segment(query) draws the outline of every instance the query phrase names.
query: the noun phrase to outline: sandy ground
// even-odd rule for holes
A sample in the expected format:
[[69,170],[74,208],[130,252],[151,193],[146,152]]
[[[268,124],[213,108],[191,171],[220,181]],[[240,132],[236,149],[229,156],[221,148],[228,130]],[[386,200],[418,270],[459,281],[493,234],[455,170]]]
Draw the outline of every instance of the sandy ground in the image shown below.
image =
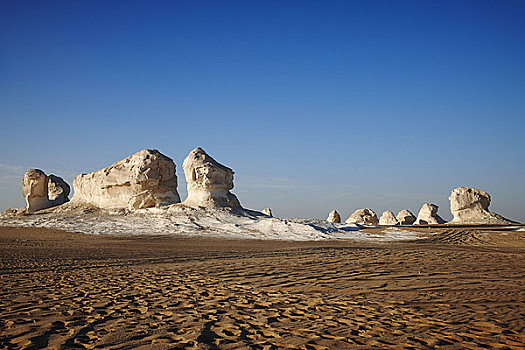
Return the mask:
[[393,348],[406,349],[436,348],[449,349],[479,348],[524,349],[525,340],[525,232],[509,232],[490,229],[433,229],[439,233],[427,239],[413,242],[368,243],[343,240],[304,242],[179,238],[171,236],[130,238],[76,234],[41,228],[14,228],[0,227],[0,348],[81,348],[130,349],[214,348],[295,349]]

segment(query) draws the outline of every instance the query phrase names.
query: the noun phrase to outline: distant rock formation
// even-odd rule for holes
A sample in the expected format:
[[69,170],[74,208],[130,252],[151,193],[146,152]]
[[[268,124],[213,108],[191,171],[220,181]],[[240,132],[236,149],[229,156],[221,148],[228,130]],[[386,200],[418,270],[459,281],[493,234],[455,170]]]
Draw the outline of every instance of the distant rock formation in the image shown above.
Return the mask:
[[354,212],[346,221],[346,223],[354,223],[368,225],[377,225],[379,221],[376,214],[373,210],[366,208],[364,209],[359,209]]
[[5,211],[0,213],[0,217],[13,217],[22,216],[26,214],[27,214],[27,208],[25,207],[17,209],[9,208]]
[[402,225],[411,225],[416,221],[416,217],[408,210],[407,209],[403,209],[397,214],[396,218],[399,224]]
[[266,215],[270,217],[273,217],[272,212],[270,208],[264,208],[261,212]]
[[40,210],[60,205],[68,201],[68,197],[70,192],[70,186],[60,177],[53,175],[46,175],[41,169],[28,169],[23,178],[23,183],[22,192],[27,204],[27,213],[31,213]]
[[240,203],[235,195],[229,191],[234,188],[233,179],[233,170],[219,163],[206,153],[202,148],[198,147],[189,153],[183,163],[183,167],[187,183],[188,198],[182,204],[192,207],[217,208],[224,207],[241,208]]
[[115,209],[128,208],[132,210],[151,207],[158,205],[166,205],[181,202],[177,189],[176,166],[172,159],[164,155],[157,150],[144,149],[103,169],[91,173],[78,175],[74,180],[73,184],[75,191],[72,202],[89,204],[104,209]]
[[416,220],[413,225],[423,225],[442,224],[446,222],[437,214],[438,206],[434,204],[426,203],[422,206],[419,212]]
[[481,190],[467,187],[460,187],[453,190],[449,198],[450,202],[451,212],[455,218],[449,223],[456,224],[508,224],[514,222],[507,219],[498,214],[490,212],[488,208],[492,199],[489,194]]
[[333,211],[329,213],[328,217],[326,220],[333,223],[341,223],[341,218],[339,213],[335,210],[333,210]]
[[379,220],[379,225],[394,225],[398,224],[398,222],[393,212],[391,211],[384,211],[381,216]]

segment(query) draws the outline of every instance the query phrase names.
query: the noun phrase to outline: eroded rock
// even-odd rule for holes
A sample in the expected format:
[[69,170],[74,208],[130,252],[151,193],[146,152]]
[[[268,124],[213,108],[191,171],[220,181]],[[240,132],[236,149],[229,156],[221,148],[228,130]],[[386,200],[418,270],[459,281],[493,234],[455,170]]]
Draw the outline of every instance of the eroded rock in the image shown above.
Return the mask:
[[219,163],[205,152],[202,148],[198,147],[189,153],[183,163],[183,167],[187,183],[188,198],[182,204],[192,207],[217,208],[223,207],[242,208],[236,196],[229,191],[234,188],[233,179],[233,170]]
[[9,208],[0,214],[0,216],[9,217],[17,217],[22,216],[28,213],[28,211],[26,207],[17,209]]
[[379,225],[394,225],[398,224],[398,222],[393,212],[391,211],[384,211],[381,216],[379,220]]
[[91,173],[78,175],[74,180],[73,184],[75,192],[71,202],[80,203],[86,203],[104,209],[119,209],[123,208],[138,209],[152,207],[156,205],[167,205],[181,202],[177,189],[176,166],[172,159],[164,155],[157,150],[144,149],[103,169]]
[[498,214],[490,212],[488,208],[491,202],[491,198],[489,194],[481,190],[467,187],[459,187],[453,190],[449,198],[450,202],[451,212],[454,217],[451,223],[458,224],[508,224],[514,222],[507,219]]
[[157,201],[150,191],[147,190],[131,197],[129,201],[129,204],[128,209],[131,210],[135,210],[153,207],[156,206]]
[[341,223],[341,218],[339,213],[335,210],[333,210],[333,211],[329,213],[328,217],[326,220],[333,223]]
[[70,186],[61,178],[52,174],[48,175],[48,196],[49,200],[61,204],[66,202],[70,199],[68,197],[70,193]]
[[446,221],[440,217],[437,213],[438,209],[438,205],[427,203],[425,203],[422,207],[419,212],[416,221],[413,223],[416,225],[423,225],[442,224]]
[[396,218],[399,224],[402,225],[411,225],[416,221],[416,217],[408,210],[407,209],[403,209],[397,214]]
[[69,185],[60,177],[53,175],[47,176],[41,169],[28,169],[23,178],[22,194],[26,201],[26,212],[31,213],[63,204],[69,200],[68,198],[70,190]]
[[342,223],[341,222],[341,215],[336,211],[338,210],[332,210],[328,215],[328,216],[326,219],[326,221],[331,222],[338,224]]
[[377,217],[377,215],[373,210],[366,208],[364,209],[359,209],[354,212],[346,221],[346,223],[354,223],[368,225],[377,225],[379,221]]
[[272,212],[270,208],[264,208],[261,212],[266,215],[270,217],[274,217],[273,216]]

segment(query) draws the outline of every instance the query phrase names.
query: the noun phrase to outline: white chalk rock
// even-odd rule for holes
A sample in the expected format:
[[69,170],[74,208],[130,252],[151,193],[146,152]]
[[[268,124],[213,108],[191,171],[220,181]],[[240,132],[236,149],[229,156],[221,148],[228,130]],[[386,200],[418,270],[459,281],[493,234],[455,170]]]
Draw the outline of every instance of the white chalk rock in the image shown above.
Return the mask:
[[206,153],[202,148],[198,147],[189,153],[183,163],[183,167],[187,183],[188,198],[182,204],[192,207],[217,208],[223,207],[242,208],[236,196],[229,191],[233,188],[233,170],[219,163]]
[[391,211],[384,211],[381,216],[379,220],[379,225],[394,225],[398,224],[398,222],[393,212]]
[[513,222],[505,218],[498,214],[490,212],[488,208],[492,199],[489,194],[481,190],[467,187],[460,187],[453,190],[449,198],[450,202],[451,212],[455,218],[449,223],[458,224],[508,224]]
[[272,212],[270,208],[264,208],[261,212],[266,215],[270,217],[273,217]]
[[117,209],[124,208],[137,209],[170,204],[179,203],[180,199],[177,188],[176,166],[172,159],[164,155],[157,150],[144,149],[103,169],[91,173],[78,175],[74,180],[73,184],[75,191],[72,202],[84,203],[105,209]]
[[30,213],[40,210],[60,205],[68,201],[70,189],[69,185],[60,177],[53,175],[47,176],[41,169],[28,169],[23,178],[23,183],[22,192],[27,204],[27,212]]
[[326,220],[333,223],[341,223],[341,218],[339,213],[335,210],[333,210],[333,211],[329,213],[328,217]]
[[403,209],[397,214],[396,218],[399,224],[402,225],[411,225],[416,221],[416,217],[408,210],[407,209]]
[[426,203],[422,206],[419,212],[416,220],[413,225],[423,225],[442,224],[446,222],[437,214],[438,206],[434,204]]
[[23,181],[22,194],[26,201],[27,212],[32,212],[40,210],[49,207],[48,193],[48,189],[47,176],[42,170],[38,169],[28,169],[23,177]]
[[368,225],[377,225],[379,221],[376,214],[373,210],[366,208],[364,209],[359,209],[354,212],[346,221],[346,223],[354,223]]
[[48,175],[48,199],[53,202],[58,203],[57,205],[62,204],[68,201],[70,199],[68,198],[70,191],[70,186],[61,178],[52,174]]
[[144,191],[130,198],[129,203],[128,209],[130,210],[134,210],[147,208],[154,207],[156,204],[156,200],[152,193],[149,191]]

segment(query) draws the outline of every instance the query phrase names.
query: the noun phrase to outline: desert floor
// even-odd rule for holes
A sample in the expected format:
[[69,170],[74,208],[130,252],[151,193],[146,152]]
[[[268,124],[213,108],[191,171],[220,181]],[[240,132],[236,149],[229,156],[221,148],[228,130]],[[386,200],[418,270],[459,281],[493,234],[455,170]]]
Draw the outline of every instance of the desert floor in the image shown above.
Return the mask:
[[524,349],[525,340],[525,231],[510,232],[476,228],[471,229],[447,228],[433,229],[437,234],[428,239],[412,242],[370,243],[347,240],[312,242],[297,242],[184,238],[170,236],[125,238],[76,234],[46,229],[0,227],[0,348],[102,348],[106,349],[237,348],[273,349],[280,348],[314,349],[375,348],[438,348],[447,349],[480,348]]

